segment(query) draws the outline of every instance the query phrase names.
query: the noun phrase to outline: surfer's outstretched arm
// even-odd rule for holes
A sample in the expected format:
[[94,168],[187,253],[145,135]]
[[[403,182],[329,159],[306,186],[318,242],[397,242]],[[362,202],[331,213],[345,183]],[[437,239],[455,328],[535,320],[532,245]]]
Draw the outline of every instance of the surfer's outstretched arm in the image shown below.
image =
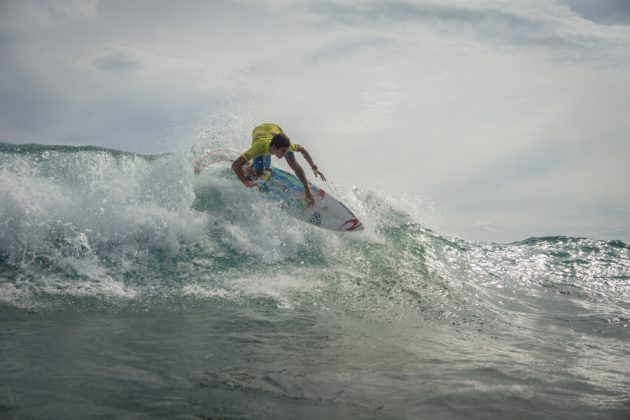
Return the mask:
[[324,181],[326,181],[324,174],[320,171],[318,167],[314,162],[310,154],[304,146],[300,145],[297,149],[298,152],[302,153],[303,156],[307,162],[308,162],[316,177],[318,176]]
[[247,187],[253,187],[257,185],[256,183],[250,180],[244,175],[243,171],[242,166],[247,163],[247,160],[241,156],[235,160],[232,164],[232,169],[235,173],[241,182]]
[[302,183],[304,187],[306,198],[306,202],[308,207],[312,207],[314,204],[314,198],[311,191],[304,171],[300,164],[297,161],[294,156],[290,155],[286,155],[286,159],[289,165],[294,171],[296,175]]

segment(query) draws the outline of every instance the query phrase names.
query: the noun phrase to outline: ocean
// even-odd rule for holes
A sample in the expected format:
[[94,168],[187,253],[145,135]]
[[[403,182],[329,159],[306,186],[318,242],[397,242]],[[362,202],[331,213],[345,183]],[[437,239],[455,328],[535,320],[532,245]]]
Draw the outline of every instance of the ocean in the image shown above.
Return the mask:
[[626,419],[630,418],[630,247],[623,242],[571,237],[534,237],[507,244],[472,242],[440,234],[427,226],[401,199],[332,182],[326,187],[360,218],[367,230],[349,235],[326,231],[292,218],[231,177],[227,165],[214,165],[194,176],[194,158],[184,154],[146,156],[101,148],[0,144],[0,419],[164,418],[175,419]]

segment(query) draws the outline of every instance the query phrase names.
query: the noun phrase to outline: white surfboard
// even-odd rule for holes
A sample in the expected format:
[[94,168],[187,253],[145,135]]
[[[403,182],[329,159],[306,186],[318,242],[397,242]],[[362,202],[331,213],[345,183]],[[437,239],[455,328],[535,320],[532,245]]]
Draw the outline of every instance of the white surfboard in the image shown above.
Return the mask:
[[309,182],[309,186],[315,200],[314,206],[310,208],[306,206],[304,187],[300,180],[294,175],[278,168],[272,167],[270,177],[264,181],[259,182],[259,190],[264,198],[279,203],[283,209],[295,217],[317,226],[335,231],[353,232],[363,230],[363,225],[355,215],[340,201],[324,190]]
[[[308,208],[306,202],[304,188],[300,180],[294,175],[281,169],[272,167],[270,176],[265,180],[259,180],[258,188],[263,198],[277,203],[287,212],[297,218],[325,229],[343,232],[354,232],[364,230],[363,225],[348,207],[329,193],[309,181],[309,186],[315,200],[314,207]],[[195,173],[199,173],[203,168],[216,163],[228,163],[239,157],[240,153],[227,149],[220,149],[209,153],[198,160],[195,165]]]

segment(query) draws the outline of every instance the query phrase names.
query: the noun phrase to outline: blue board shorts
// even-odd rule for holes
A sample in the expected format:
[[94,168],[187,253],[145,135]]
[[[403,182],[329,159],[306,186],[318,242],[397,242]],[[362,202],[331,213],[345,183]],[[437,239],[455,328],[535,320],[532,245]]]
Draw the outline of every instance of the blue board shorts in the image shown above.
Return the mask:
[[[271,155],[261,156],[255,157],[252,161],[252,167],[256,173],[260,173],[270,169],[271,165]],[[285,158],[289,156],[294,157],[294,152],[288,152],[285,156]]]

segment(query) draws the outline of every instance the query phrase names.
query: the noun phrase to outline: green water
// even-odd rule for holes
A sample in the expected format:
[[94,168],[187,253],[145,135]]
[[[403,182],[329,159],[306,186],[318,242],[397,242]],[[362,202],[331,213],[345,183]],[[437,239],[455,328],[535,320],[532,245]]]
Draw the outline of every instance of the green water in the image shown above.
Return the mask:
[[427,228],[391,197],[331,184],[330,189],[364,221],[365,232],[341,235],[301,223],[230,179],[222,168],[210,168],[197,177],[192,174],[193,161],[185,156],[169,155],[147,157],[102,149],[3,144],[0,150],[0,416],[4,418],[348,418],[481,418],[628,418],[630,414],[630,248],[622,242],[560,237],[534,238],[511,244],[482,244],[444,236]]

